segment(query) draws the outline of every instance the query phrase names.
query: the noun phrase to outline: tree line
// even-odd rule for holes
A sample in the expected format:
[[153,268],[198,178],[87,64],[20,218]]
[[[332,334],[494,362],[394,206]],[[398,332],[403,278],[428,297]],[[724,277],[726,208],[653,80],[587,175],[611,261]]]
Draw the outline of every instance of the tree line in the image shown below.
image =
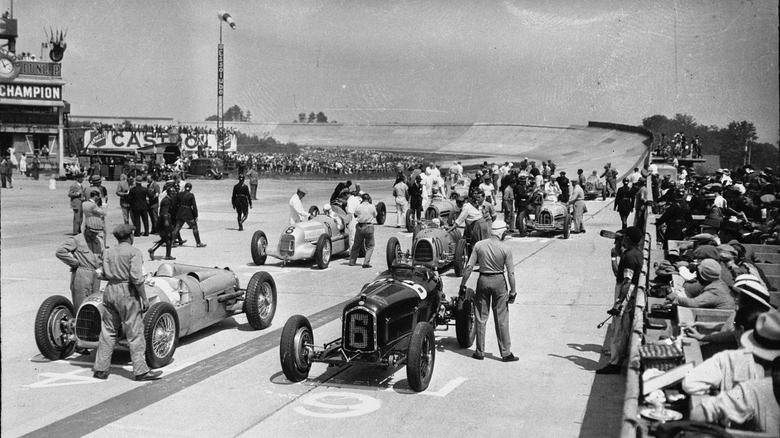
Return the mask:
[[[756,129],[753,123],[748,121],[732,121],[724,129],[715,125],[707,126],[699,124],[691,115],[677,113],[672,120],[663,115],[655,115],[643,119],[642,126],[652,132],[657,142],[663,132],[670,142],[675,133],[681,132],[691,141],[697,134],[703,146],[703,155],[720,155],[720,166],[733,169],[747,163],[752,165],[756,168],[760,168],[780,162],[780,142],[777,146],[770,143],[757,143]],[[750,159],[745,160],[746,156]]]

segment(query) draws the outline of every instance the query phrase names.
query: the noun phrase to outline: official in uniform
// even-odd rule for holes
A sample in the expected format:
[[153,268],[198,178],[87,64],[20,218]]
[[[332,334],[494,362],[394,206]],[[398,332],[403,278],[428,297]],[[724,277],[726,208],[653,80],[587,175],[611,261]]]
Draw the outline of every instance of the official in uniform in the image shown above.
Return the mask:
[[[485,336],[486,325],[492,301],[492,307],[499,349],[503,362],[513,362],[519,360],[511,351],[508,305],[514,303],[517,294],[514,273],[514,265],[511,250],[500,240],[506,230],[506,224],[501,220],[495,220],[491,227],[491,238],[479,241],[475,244],[462,278],[459,294],[461,298],[465,298],[466,284],[475,266],[479,265],[479,278],[477,282],[475,302],[476,332],[476,350],[472,356],[476,360],[484,360]],[[509,284],[509,293],[507,293],[507,279]]]
[[74,308],[78,309],[85,298],[92,294],[100,291],[100,277],[97,270],[101,268],[105,242],[101,239],[104,228],[103,220],[98,217],[89,217],[85,222],[84,232],[71,237],[56,250],[56,257],[71,268],[71,279],[70,286]]
[[[188,182],[185,186],[184,192],[180,193],[178,197],[178,209],[176,215],[176,227],[174,230],[174,236],[180,236],[180,231],[185,222],[192,231],[198,248],[208,246],[201,242],[197,223],[198,215],[198,210],[195,196],[191,192],[192,188],[192,184]],[[179,244],[182,244],[186,241],[182,240]]]
[[362,203],[356,207],[354,215],[356,222],[355,239],[350,251],[350,257],[349,266],[355,266],[358,255],[364,244],[366,252],[362,268],[371,268],[370,262],[375,244],[374,239],[374,225],[377,214],[376,208],[372,205],[370,195],[365,192],[362,196]]
[[614,317],[605,342],[609,347],[610,361],[606,366],[597,370],[596,374],[620,374],[623,360],[626,356],[631,330],[631,321],[633,321],[634,296],[629,295],[630,285],[636,286],[640,275],[643,261],[643,252],[638,246],[642,239],[643,234],[640,228],[632,226],[625,230],[624,244],[626,248],[620,259],[616,280],[615,293],[615,303],[608,313]]
[[252,199],[250,195],[249,189],[244,183],[245,178],[244,175],[239,175],[238,183],[233,187],[232,200],[232,207],[236,210],[237,214],[238,227],[239,231],[243,231],[243,224],[248,216],[248,211],[252,206]]
[[174,237],[173,232],[175,222],[171,214],[173,202],[177,194],[175,187],[168,187],[167,194],[160,203],[158,222],[156,226],[160,239],[148,250],[151,260],[155,260],[154,251],[164,244],[166,248],[166,253],[165,260],[176,260],[171,255],[171,249],[173,245],[173,241]]
[[629,184],[628,178],[623,178],[623,186],[618,189],[615,197],[614,208],[619,213],[622,224],[622,229],[624,230],[628,227],[627,223],[629,214],[633,211],[634,205],[634,193]]
[[143,257],[141,251],[132,246],[134,226],[123,224],[115,228],[113,233],[119,244],[105,251],[102,264],[103,274],[108,283],[103,294],[104,311],[102,317],[101,331],[96,358],[93,369],[95,378],[104,380],[108,378],[111,359],[120,325],[129,345],[135,380],[143,381],[160,379],[161,371],[150,371],[145,358],[146,346],[142,313],[150,307],[144,288]]

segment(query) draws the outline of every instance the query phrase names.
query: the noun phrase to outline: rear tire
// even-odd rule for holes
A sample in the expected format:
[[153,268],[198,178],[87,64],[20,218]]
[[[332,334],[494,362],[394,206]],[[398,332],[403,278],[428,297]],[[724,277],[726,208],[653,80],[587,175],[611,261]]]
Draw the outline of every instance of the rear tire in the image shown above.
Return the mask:
[[383,225],[385,222],[387,215],[387,210],[385,205],[383,202],[379,202],[376,206],[377,214],[376,221],[378,225]]
[[283,329],[280,344],[280,360],[283,372],[286,378],[292,382],[299,382],[307,378],[311,367],[311,363],[308,350],[305,344],[313,344],[314,340],[311,326],[307,318],[301,315],[293,315],[286,323]]
[[391,269],[395,260],[402,257],[401,246],[399,240],[395,237],[390,237],[387,243],[386,250],[386,257],[387,265],[388,269]]
[[157,302],[150,307],[148,311],[144,314],[144,335],[146,343],[146,361],[150,368],[160,368],[169,364],[172,360],[178,343],[179,327],[178,315],[173,305],[167,302]]
[[277,303],[277,289],[273,277],[267,272],[262,271],[254,273],[248,284],[245,297],[244,308],[249,323],[251,327],[257,330],[262,330],[270,327],[275,314]]
[[66,339],[70,334],[67,328],[70,321],[74,319],[75,312],[72,304],[68,298],[58,295],[47,298],[41,305],[36,315],[34,332],[36,343],[41,354],[48,359],[53,360],[65,359],[72,354],[75,348],[75,342]]
[[468,244],[465,238],[460,238],[456,244],[454,256],[454,270],[456,277],[462,277],[465,271],[469,256],[468,251]]
[[433,326],[426,322],[419,322],[414,328],[409,345],[407,361],[407,377],[411,389],[417,392],[426,390],[431,380],[435,362],[435,355],[436,351]]
[[258,266],[264,265],[267,259],[267,254],[266,249],[268,245],[268,241],[266,236],[263,231],[256,231],[253,235],[251,243],[251,253],[253,262]]
[[209,179],[213,179],[215,176],[214,172],[210,170],[206,170],[204,174],[204,177]]
[[319,238],[316,247],[315,254],[315,258],[317,265],[320,269],[326,269],[329,265],[332,253],[332,243],[330,237],[326,234],[322,234]]
[[462,307],[458,312],[456,316],[456,334],[459,345],[463,348],[470,348],[473,344],[476,334],[476,325],[475,308],[473,299],[467,299],[462,302]]

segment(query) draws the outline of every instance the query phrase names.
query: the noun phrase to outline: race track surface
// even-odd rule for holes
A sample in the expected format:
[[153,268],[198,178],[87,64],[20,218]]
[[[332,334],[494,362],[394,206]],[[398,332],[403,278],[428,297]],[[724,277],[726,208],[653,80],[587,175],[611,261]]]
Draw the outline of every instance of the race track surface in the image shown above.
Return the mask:
[[[522,360],[505,364],[499,360],[492,320],[488,325],[485,361],[472,360],[472,350],[459,349],[453,330],[437,332],[437,354],[431,387],[421,394],[410,392],[404,368],[386,369],[356,366],[330,367],[315,363],[308,381],[292,385],[281,373],[278,347],[281,328],[290,316],[301,313],[311,319],[317,344],[339,337],[341,305],[385,267],[385,244],[390,236],[397,236],[405,250],[411,243],[411,235],[395,227],[395,205],[388,205],[388,223],[377,227],[373,269],[350,268],[343,257],[336,257],[326,271],[306,262],[285,266],[272,258],[261,268],[251,263],[250,240],[254,230],[266,230],[272,242],[287,223],[287,202],[298,182],[261,180],[261,201],[256,202],[242,233],[237,230],[230,200],[232,181],[192,181],[200,209],[200,226],[207,248],[195,248],[191,231],[181,231],[188,244],[173,251],[180,263],[233,268],[244,288],[251,275],[261,269],[273,274],[279,290],[277,314],[270,329],[254,332],[242,314],[181,340],[174,362],[165,368],[162,381],[135,383],[127,354],[115,353],[110,379],[103,382],[90,377],[94,353],[51,363],[38,353],[33,336],[34,316],[43,299],[54,294],[69,296],[69,271],[53,254],[70,230],[71,218],[67,195],[68,182],[59,182],[52,191],[47,180],[16,180],[14,190],[2,190],[2,269],[0,303],[2,310],[2,436],[260,436],[346,436],[367,433],[373,436],[544,436],[613,436],[618,432],[623,393],[622,376],[595,376],[594,370],[606,362],[600,353],[605,331],[595,329],[611,304],[614,280],[610,267],[609,250],[612,242],[597,235],[600,229],[616,230],[620,223],[610,201],[588,201],[587,234],[574,235],[568,240],[547,236],[508,239],[515,261],[519,295],[509,312],[513,352]],[[332,191],[334,182],[306,182],[309,192],[303,205],[323,205]],[[390,181],[365,181],[362,187],[374,196],[374,202],[390,202]],[[108,182],[110,200],[108,222],[110,230],[122,220],[113,182]],[[456,294],[460,279],[449,270],[443,273],[446,294]],[[134,243],[145,255],[154,237],[140,237]],[[154,272],[162,261],[147,261],[143,264],[147,272]]]
[[[524,158],[537,161],[541,167],[541,160],[551,160],[570,177],[581,167],[587,176],[595,169],[601,174],[605,163],[611,162],[613,168],[617,169],[621,177],[630,173],[645,149],[646,136],[635,133],[610,129],[581,126],[567,126],[563,127],[511,124],[385,124],[363,125],[317,124],[227,123],[249,135],[256,135],[261,138],[270,136],[282,143],[293,142],[300,145],[417,152],[421,151],[451,155],[475,156],[463,160],[465,164],[480,164],[486,161],[501,164],[506,161],[517,163]],[[446,170],[452,162],[437,162]]]

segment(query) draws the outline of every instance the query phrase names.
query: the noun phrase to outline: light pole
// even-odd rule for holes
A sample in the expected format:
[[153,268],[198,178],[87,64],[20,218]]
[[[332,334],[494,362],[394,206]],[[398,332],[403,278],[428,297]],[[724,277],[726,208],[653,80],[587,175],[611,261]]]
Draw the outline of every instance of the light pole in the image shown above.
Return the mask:
[[223,22],[228,23],[232,29],[236,29],[236,24],[231,15],[224,11],[219,11],[218,14],[220,25],[218,52],[218,75],[217,98],[217,103],[218,107],[217,112],[217,133],[216,137],[218,150],[222,150],[223,154],[225,149],[224,140],[225,135],[224,128],[224,52],[222,38],[222,26]]

